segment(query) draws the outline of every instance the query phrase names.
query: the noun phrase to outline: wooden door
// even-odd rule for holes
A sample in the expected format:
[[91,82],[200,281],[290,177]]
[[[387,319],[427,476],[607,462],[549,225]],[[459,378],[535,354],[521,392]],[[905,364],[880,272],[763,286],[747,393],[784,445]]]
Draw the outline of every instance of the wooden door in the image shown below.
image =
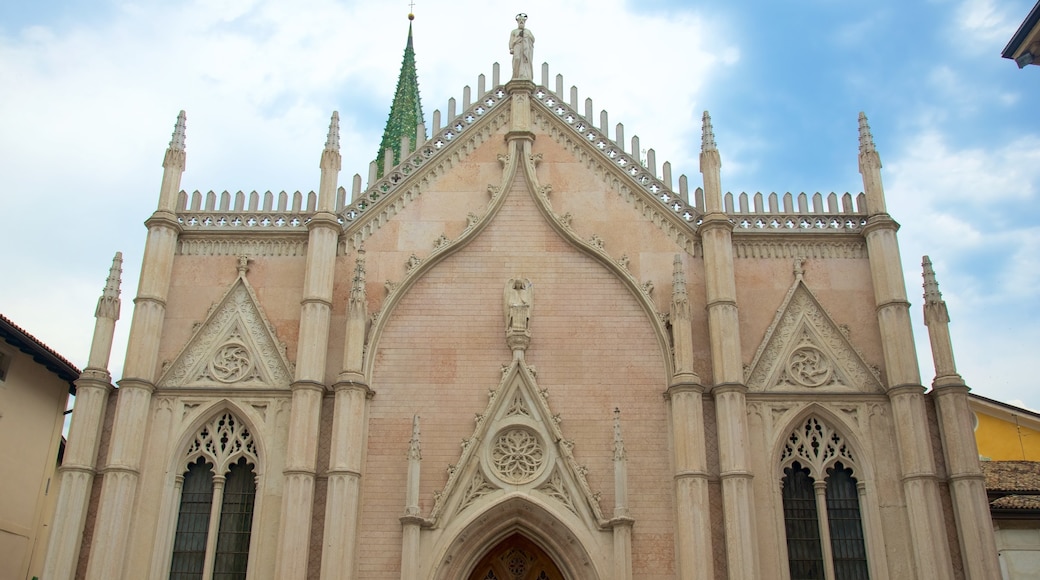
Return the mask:
[[564,580],[563,576],[551,558],[535,544],[520,534],[514,534],[501,542],[489,551],[480,561],[469,576],[469,580]]

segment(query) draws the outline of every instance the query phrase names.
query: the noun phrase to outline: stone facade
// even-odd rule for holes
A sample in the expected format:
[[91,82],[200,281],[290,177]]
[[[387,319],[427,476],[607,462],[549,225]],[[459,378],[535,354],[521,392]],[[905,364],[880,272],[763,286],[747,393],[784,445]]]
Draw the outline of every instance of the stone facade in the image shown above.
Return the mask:
[[[670,169],[626,146],[620,125],[614,132],[546,85],[523,77],[502,84],[493,80],[443,126],[435,113],[431,138],[405,144],[401,161],[365,187],[339,188],[338,115],[332,117],[316,195],[190,195],[178,190],[185,157],[183,113],[167,153],[158,209],[151,219],[124,375],[113,404],[85,411],[83,435],[107,453],[82,458],[95,480],[68,492],[69,514],[56,523],[87,542],[52,543],[47,579],[169,578],[188,466],[202,456],[217,466],[244,459],[256,473],[246,578],[463,579],[503,541],[517,533],[548,556],[563,578],[786,578],[789,573],[782,480],[796,462],[814,476],[823,513],[828,509],[822,483],[830,470],[851,469],[870,578],[998,578],[996,553],[963,383],[953,367],[942,298],[929,299],[929,328],[941,367],[930,395],[921,382],[893,219],[885,211],[879,159],[864,117],[860,119],[860,162],[865,194],[855,197],[723,195],[719,151],[706,113],[700,165],[704,187],[689,191],[685,175],[675,190]],[[211,573],[221,506],[214,499],[203,576]],[[822,548],[828,578],[840,577],[829,542]],[[225,480],[217,467],[213,494],[218,498]]]

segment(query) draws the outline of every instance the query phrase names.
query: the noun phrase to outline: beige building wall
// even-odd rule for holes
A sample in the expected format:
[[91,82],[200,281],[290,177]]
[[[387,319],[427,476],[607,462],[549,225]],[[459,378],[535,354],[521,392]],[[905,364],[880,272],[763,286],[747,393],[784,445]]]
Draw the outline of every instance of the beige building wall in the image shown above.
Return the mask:
[[70,384],[68,379],[62,378],[8,343],[0,342],[0,356],[6,359],[6,378],[0,382],[0,464],[5,466],[0,482],[0,578],[25,579],[40,575],[57,489],[57,460]]

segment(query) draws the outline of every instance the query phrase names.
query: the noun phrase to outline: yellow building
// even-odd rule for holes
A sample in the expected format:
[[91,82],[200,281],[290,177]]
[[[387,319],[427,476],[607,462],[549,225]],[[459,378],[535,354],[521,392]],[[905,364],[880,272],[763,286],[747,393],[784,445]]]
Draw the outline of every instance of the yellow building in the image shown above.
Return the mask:
[[976,395],[971,395],[970,403],[976,419],[976,437],[990,505],[1002,575],[1006,579],[1040,579],[1040,414]]

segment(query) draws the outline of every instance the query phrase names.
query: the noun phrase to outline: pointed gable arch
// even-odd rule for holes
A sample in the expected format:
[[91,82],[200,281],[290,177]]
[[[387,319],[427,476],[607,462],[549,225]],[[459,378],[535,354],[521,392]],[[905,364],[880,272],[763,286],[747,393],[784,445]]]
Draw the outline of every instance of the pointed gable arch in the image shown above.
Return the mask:
[[287,389],[292,381],[292,366],[286,355],[284,345],[277,338],[274,328],[268,320],[253,289],[246,278],[243,269],[224,295],[211,309],[207,317],[171,364],[162,374],[156,385],[160,388],[178,388],[185,387]]
[[842,330],[829,315],[805,283],[798,267],[796,271],[796,279],[777,311],[776,316],[767,331],[746,374],[748,387],[750,391],[863,393],[880,394],[885,390],[879,378],[863,359]]
[[598,496],[591,489],[585,477],[585,470],[574,458],[574,442],[565,438],[560,426],[560,417],[552,413],[548,403],[548,392],[538,389],[533,370],[521,360],[514,360],[503,372],[502,380],[498,388],[490,392],[488,406],[477,417],[477,424],[472,435],[463,442],[463,452],[458,463],[450,468],[448,481],[437,497],[429,519],[434,527],[450,527],[455,520],[464,519],[509,495],[518,492],[535,497],[556,512],[568,512],[589,529],[603,529],[607,523],[599,505]]
[[600,568],[609,562],[593,537],[587,532],[569,525],[537,498],[512,495],[453,526],[434,549],[431,579],[436,580],[453,580],[465,577],[487,552],[506,538],[514,534],[520,534],[534,543],[550,556],[566,577],[594,580],[610,576]]

